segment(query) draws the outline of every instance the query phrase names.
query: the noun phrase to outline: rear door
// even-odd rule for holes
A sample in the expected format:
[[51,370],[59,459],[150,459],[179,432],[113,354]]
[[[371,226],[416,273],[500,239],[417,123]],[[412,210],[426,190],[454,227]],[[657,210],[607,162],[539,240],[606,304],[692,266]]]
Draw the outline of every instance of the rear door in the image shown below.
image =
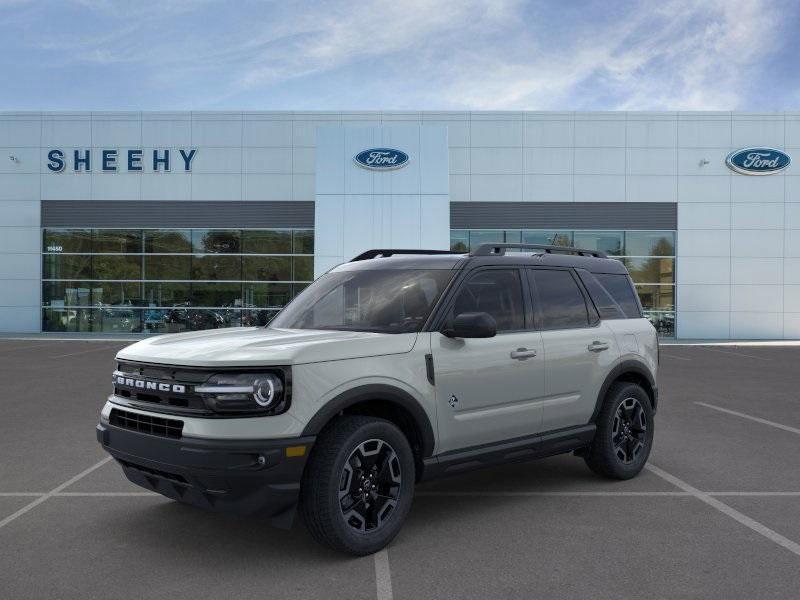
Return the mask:
[[600,319],[593,304],[571,269],[530,268],[526,271],[534,293],[534,304],[545,350],[546,398],[543,409],[543,431],[551,431],[588,423],[594,409],[598,393],[605,377],[618,358],[619,353],[613,332]]
[[541,430],[542,402],[545,393],[543,351],[541,334],[532,327],[532,312],[524,270],[514,267],[491,268],[472,271],[461,283],[447,306],[445,325],[462,312],[487,312],[497,321],[497,335],[491,338],[479,339],[449,338],[436,331],[431,334],[431,344],[435,371],[439,448],[443,452],[535,434]]

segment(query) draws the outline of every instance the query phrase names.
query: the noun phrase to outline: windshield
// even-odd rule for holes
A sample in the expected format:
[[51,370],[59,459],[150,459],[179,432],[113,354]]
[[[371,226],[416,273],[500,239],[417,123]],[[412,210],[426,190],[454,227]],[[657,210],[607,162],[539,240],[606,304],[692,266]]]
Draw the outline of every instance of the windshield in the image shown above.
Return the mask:
[[328,273],[319,278],[280,312],[270,324],[270,328],[347,330],[386,333],[403,333],[418,332],[426,321],[435,303],[452,277],[453,270],[413,269],[344,271]]

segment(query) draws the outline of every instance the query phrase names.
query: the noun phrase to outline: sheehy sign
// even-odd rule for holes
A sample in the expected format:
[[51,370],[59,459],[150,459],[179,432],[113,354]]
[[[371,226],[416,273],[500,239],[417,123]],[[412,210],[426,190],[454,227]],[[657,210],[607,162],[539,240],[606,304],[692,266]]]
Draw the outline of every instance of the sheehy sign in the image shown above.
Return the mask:
[[189,172],[197,152],[196,148],[153,149],[146,152],[141,149],[129,149],[125,150],[111,149],[77,149],[69,151],[57,148],[48,150],[47,157],[47,167],[50,172],[59,173],[68,170],[74,172],[90,172],[94,171],[110,173],[122,171],[127,172]]

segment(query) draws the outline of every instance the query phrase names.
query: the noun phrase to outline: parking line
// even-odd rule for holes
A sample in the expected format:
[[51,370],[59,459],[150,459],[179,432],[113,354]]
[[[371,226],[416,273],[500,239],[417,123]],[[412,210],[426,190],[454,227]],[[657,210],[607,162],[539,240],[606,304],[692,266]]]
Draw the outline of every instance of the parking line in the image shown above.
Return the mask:
[[[564,492],[489,492],[478,491],[474,492],[464,491],[418,491],[414,495],[424,497],[579,497],[682,497],[691,496],[691,493],[682,491],[640,491],[618,492],[586,491]],[[54,497],[159,497],[162,495],[154,492],[62,492],[56,493],[36,492],[0,492],[0,497],[39,497],[48,495]],[[800,491],[712,491],[704,493],[710,497],[800,497]]]
[[510,491],[506,492],[500,491],[493,492],[445,491],[415,492],[415,496],[432,497],[660,497],[691,496],[689,492],[665,491],[649,491],[613,492],[609,491],[541,492],[516,492]]
[[50,342],[46,343],[42,343],[29,345],[16,345],[12,348],[0,348],[0,353],[5,353],[22,351],[26,350],[33,349],[44,346],[50,346],[53,344]]
[[690,494],[696,498],[726,515],[752,530],[800,557],[800,544],[788,539],[770,528],[738,511],[721,501],[701,491],[673,475],[651,464],[647,464],[646,468],[666,481]]
[[691,361],[692,359],[691,358],[683,357],[676,355],[671,354],[669,353],[661,352],[661,356],[664,357],[668,357],[674,359],[687,361]]
[[696,401],[695,404],[715,410],[759,423],[777,428],[786,431],[797,434],[800,434],[800,429],[792,427],[743,413],[703,402]]
[[387,549],[385,548],[374,554],[375,575],[376,583],[377,600],[393,600],[393,593],[388,553]]
[[163,495],[153,492],[62,492],[52,495],[58,497],[157,497]]
[[99,348],[94,348],[77,352],[70,353],[59,355],[51,356],[47,358],[55,359],[79,355],[102,350],[109,350],[115,348],[119,346],[119,344],[113,344],[115,345],[101,347]]
[[97,463],[48,492],[40,496],[28,504],[2,520],[0,520],[0,528],[3,527],[47,500],[57,494],[61,492],[66,488],[110,461],[112,457],[108,456]]
[[700,348],[709,351],[742,357],[751,358],[764,361],[771,361],[772,359],[744,353],[717,349],[718,348],[711,348],[703,346],[697,346]]

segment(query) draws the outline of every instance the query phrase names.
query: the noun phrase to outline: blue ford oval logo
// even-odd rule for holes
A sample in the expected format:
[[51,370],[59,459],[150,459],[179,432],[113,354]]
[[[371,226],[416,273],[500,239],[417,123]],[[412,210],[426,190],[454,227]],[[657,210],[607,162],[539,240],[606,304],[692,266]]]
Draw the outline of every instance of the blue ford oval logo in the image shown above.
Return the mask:
[[726,163],[729,168],[739,173],[750,175],[766,175],[775,173],[784,170],[790,165],[791,161],[790,157],[782,151],[776,149],[756,147],[757,148],[746,148],[735,151],[728,155],[726,159]]
[[400,150],[389,148],[372,148],[361,151],[354,156],[354,160],[358,165],[368,169],[381,170],[388,170],[401,168],[408,162],[409,158],[408,154]]

